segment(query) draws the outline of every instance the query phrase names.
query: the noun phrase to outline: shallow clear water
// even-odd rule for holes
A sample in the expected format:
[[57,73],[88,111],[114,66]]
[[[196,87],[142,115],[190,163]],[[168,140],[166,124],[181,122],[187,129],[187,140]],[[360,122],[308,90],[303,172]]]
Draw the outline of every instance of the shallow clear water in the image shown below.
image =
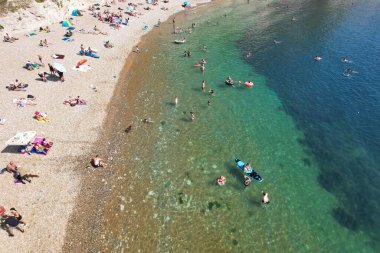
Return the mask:
[[[377,239],[380,229],[378,221],[380,192],[375,186],[379,183],[379,132],[376,127],[379,123],[379,45],[380,33],[376,27],[380,20],[379,4],[372,2],[350,4],[325,1],[307,1],[303,3],[249,3],[241,1],[196,12],[190,11],[176,24],[188,28],[194,21],[197,25],[191,35],[170,35],[164,30],[155,39],[154,46],[145,52],[150,64],[145,66],[138,97],[145,102],[141,110],[155,121],[150,132],[153,147],[137,146],[128,152],[149,176],[153,185],[148,194],[155,208],[152,215],[159,225],[155,235],[155,252],[375,252],[379,250]],[[234,157],[251,163],[265,180],[261,183],[255,182],[244,189],[241,173],[235,168]],[[254,88],[225,86],[224,81],[229,74],[236,81],[254,80]],[[261,191],[268,191],[272,203],[265,207],[261,205]],[[215,178],[220,175],[227,176],[227,184],[221,188],[215,184]],[[202,58],[207,60],[205,73],[192,65]],[[188,43],[181,45],[172,43],[174,39],[186,36]],[[342,75],[345,68],[351,68],[355,71],[352,77]],[[149,150],[149,155],[142,157],[138,154],[143,148]],[[345,55],[353,62],[344,64],[339,60]],[[191,58],[181,56],[186,49],[192,52]],[[322,55],[322,62],[313,62],[314,55]],[[206,92],[201,91],[201,80],[206,80]],[[188,115],[192,110],[197,118],[192,122]],[[208,96],[207,89],[215,89],[215,96]],[[179,96],[179,105],[173,105],[175,96]],[[207,44],[207,53],[201,49]],[[275,45],[274,40],[283,42]]]

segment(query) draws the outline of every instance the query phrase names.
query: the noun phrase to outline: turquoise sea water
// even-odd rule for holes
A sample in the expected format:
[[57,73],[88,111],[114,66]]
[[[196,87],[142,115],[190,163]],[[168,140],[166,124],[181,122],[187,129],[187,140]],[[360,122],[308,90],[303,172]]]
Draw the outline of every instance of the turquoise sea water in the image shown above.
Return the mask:
[[[189,27],[196,22],[196,27],[191,34],[169,35],[165,29],[157,36],[154,47],[145,52],[151,63],[145,67],[138,95],[144,102],[144,116],[152,117],[153,146],[149,148],[149,156],[142,158],[138,155],[139,147],[128,150],[129,155],[136,155],[136,163],[149,173],[153,187],[148,194],[155,207],[153,217],[159,224],[155,237],[155,252],[378,252],[380,248],[377,239],[379,235],[380,193],[376,186],[380,184],[379,169],[379,104],[380,78],[379,66],[380,49],[378,45],[380,34],[376,24],[380,22],[380,5],[374,1],[350,4],[344,1],[264,2],[237,1],[205,10],[187,11],[185,19],[177,21],[176,26]],[[254,182],[244,189],[242,174],[235,168],[234,157],[251,163],[264,179],[262,183]],[[254,88],[225,86],[224,81],[229,74],[236,81],[254,80]],[[265,207],[261,205],[261,191],[268,191],[271,203]],[[207,60],[205,73],[192,65],[202,58]],[[219,174],[227,177],[227,184],[220,188],[214,181]],[[173,39],[187,37],[187,43],[182,45],[174,44]],[[355,70],[351,77],[344,76],[343,72],[347,67]],[[181,56],[186,49],[192,52],[191,58]],[[188,115],[192,110],[197,118],[192,122]],[[339,59],[344,55],[351,61],[345,64]],[[206,80],[206,92],[201,90],[201,81]],[[321,55],[322,61],[313,61],[314,55]],[[208,94],[208,89],[215,89],[215,97]],[[174,105],[174,96],[179,96],[179,105]],[[207,53],[203,49],[203,45],[208,47]]]

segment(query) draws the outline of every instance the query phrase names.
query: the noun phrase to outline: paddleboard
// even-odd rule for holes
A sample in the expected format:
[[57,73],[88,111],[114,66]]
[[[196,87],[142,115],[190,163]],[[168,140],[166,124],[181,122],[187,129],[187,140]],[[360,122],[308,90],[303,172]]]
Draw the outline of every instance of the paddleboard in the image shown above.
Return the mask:
[[252,169],[252,172],[250,173],[246,173],[244,170],[245,163],[239,159],[235,159],[236,164],[239,169],[241,170],[247,175],[253,179],[259,182],[263,181],[263,178],[256,172]]

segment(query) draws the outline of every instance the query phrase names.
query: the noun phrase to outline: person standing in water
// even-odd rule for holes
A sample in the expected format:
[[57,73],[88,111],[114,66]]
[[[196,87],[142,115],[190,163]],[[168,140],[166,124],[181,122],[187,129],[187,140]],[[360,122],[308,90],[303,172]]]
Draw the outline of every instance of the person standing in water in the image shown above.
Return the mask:
[[195,116],[194,112],[190,112],[190,117],[193,122],[195,120]]
[[208,100],[208,106],[211,106],[211,101]]
[[206,87],[205,80],[203,80],[202,83],[202,91],[204,91]]
[[269,197],[267,192],[262,192],[262,203],[265,205],[270,203]]
[[178,103],[178,96],[175,96],[174,103],[176,106]]

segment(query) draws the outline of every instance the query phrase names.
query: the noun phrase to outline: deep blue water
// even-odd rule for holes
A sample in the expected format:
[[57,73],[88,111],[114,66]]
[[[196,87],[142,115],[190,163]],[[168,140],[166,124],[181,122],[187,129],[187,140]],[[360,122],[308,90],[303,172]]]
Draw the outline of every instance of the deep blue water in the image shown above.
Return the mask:
[[[338,199],[338,205],[331,210],[331,214],[339,224],[353,231],[362,231],[370,235],[372,247],[380,249],[378,238],[380,234],[380,157],[380,32],[380,1],[367,1],[351,3],[335,1],[307,1],[301,4],[280,4],[272,5],[282,17],[268,24],[267,28],[258,30],[252,25],[237,44],[244,52],[251,52],[253,56],[245,59],[257,72],[267,77],[267,86],[275,91],[282,103],[282,110],[292,116],[298,129],[304,133],[304,137],[298,141],[304,148],[305,152],[311,155],[319,167],[318,183]],[[354,73],[349,77],[342,75],[346,68],[354,69]],[[319,54],[323,60],[317,62],[312,59]],[[347,57],[350,63],[343,63],[340,57]],[[306,157],[303,161],[306,166],[312,162]],[[278,44],[272,43],[273,39],[283,42]],[[292,22],[292,16],[297,19]]]

